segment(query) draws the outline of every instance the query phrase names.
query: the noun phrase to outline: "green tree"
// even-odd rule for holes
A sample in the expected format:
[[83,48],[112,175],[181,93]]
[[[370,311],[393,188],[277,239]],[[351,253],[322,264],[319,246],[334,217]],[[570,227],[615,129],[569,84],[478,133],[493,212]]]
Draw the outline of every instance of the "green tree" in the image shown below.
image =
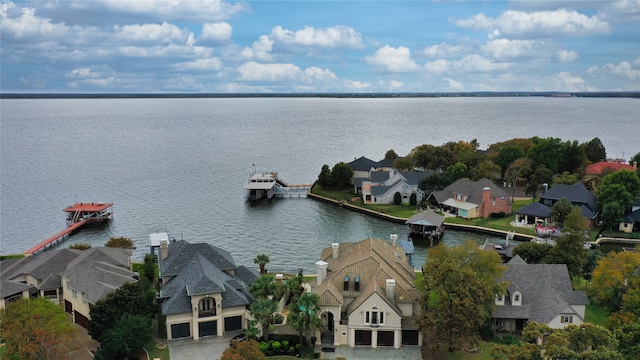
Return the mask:
[[413,206],[417,205],[417,197],[416,193],[411,193],[409,201],[409,203],[412,207]]
[[262,331],[262,335],[265,341],[268,341],[270,331],[273,331],[276,318],[275,313],[278,307],[278,303],[272,299],[266,298],[260,298],[251,304],[250,312],[254,320],[249,323],[253,327],[259,326]]
[[549,138],[543,139],[535,137],[532,140],[534,144],[527,153],[527,157],[531,160],[533,169],[534,168],[540,165],[544,165],[554,173],[558,172],[560,162],[563,161],[563,145],[560,138]]
[[133,241],[131,239],[124,237],[112,237],[105,243],[104,247],[120,248],[132,250],[135,250],[136,248]]
[[587,252],[584,247],[586,226],[580,212],[579,207],[573,207],[566,219],[564,223],[563,235],[556,240],[556,245],[553,246],[545,260],[546,263],[555,264],[566,264],[569,274],[572,278],[581,275],[586,258]]
[[42,297],[32,299],[21,299],[15,302],[7,304],[5,309],[0,310],[0,323],[2,327],[2,338],[5,343],[4,355],[9,359],[15,358],[28,360],[33,359],[66,359],[71,347],[76,331],[75,327],[70,318],[64,311],[62,307],[53,303]]
[[331,170],[327,164],[324,164],[318,177],[318,185],[319,185],[323,187],[327,187],[331,185],[332,179]]
[[607,226],[611,228],[619,222],[624,214],[631,208],[634,198],[624,185],[617,183],[604,183],[599,186],[597,193],[597,202],[596,207],[601,213],[601,217]]
[[623,186],[626,191],[630,193],[633,198],[637,198],[640,194],[640,179],[636,173],[630,170],[625,169],[614,172],[603,177],[599,185],[600,187],[604,187],[616,184]]
[[[449,351],[453,351],[466,344],[475,345],[479,338],[480,330],[491,315],[491,311],[496,295],[505,291],[504,284],[497,283],[497,279],[501,276],[504,268],[501,264],[501,259],[497,253],[480,250],[475,243],[469,241],[459,247],[448,247],[441,245],[429,249],[427,259],[423,268],[423,282],[421,287],[424,291],[421,302],[424,308],[421,318],[421,322],[423,326],[432,330],[438,343],[447,343]],[[434,304],[434,309],[428,309],[429,304]]]
[[310,330],[320,329],[321,323],[319,316],[320,308],[318,295],[311,293],[305,293],[290,307],[290,311],[288,315],[288,321],[294,329],[298,331],[300,338],[300,344],[303,344],[303,336],[306,336]]
[[304,291],[304,287],[303,284],[304,282],[301,271],[298,275],[289,278],[285,281],[284,286],[284,292],[289,298],[288,303],[295,303],[300,296],[301,296]]
[[[514,161],[510,164],[506,170],[505,174],[505,178],[509,179],[515,192],[515,187],[517,186],[517,182],[520,177],[526,177],[530,173],[531,169],[531,162],[526,158],[519,158]],[[514,200],[514,196],[512,193],[512,203]]]
[[592,284],[589,290],[590,295],[595,297],[604,305],[615,311],[619,310],[623,304],[623,299],[631,287],[632,290],[640,281],[640,253],[626,252],[610,252],[600,260],[593,274]]
[[71,244],[69,247],[69,249],[74,249],[83,251],[86,250],[90,249],[92,246],[91,244],[85,243],[74,243],[76,244]]
[[220,360],[266,360],[266,355],[260,350],[259,343],[252,339],[250,339],[247,341],[238,342],[233,346],[228,347],[223,353]]
[[256,279],[250,287],[250,291],[255,298],[258,299],[268,298],[269,296],[273,296],[277,293],[278,289],[278,283],[274,282],[275,276],[272,274],[263,274]]
[[254,264],[259,264],[260,274],[264,274],[267,273],[266,266],[270,261],[270,259],[268,255],[264,254],[258,254],[254,260]]
[[541,244],[534,242],[522,242],[516,246],[513,250],[513,256],[518,255],[529,264],[539,264],[544,263],[544,260],[548,255],[551,250],[552,246],[548,244]]
[[639,165],[640,167],[640,152],[638,152],[629,159],[629,164],[632,165],[635,163]]
[[394,195],[394,204],[396,205],[400,205],[402,202],[402,196],[400,192],[395,192]]
[[571,173],[575,173],[579,171],[584,168],[586,157],[583,149],[580,145],[577,140],[571,141],[567,141],[562,144],[562,151],[563,155],[562,159],[559,163],[558,171],[566,172]]
[[606,226],[608,226],[611,232],[613,230],[613,226],[620,223],[623,219],[624,214],[626,213],[626,209],[622,206],[616,201],[612,201],[603,205],[602,209],[601,218]]
[[423,144],[412,149],[408,157],[414,162],[417,167],[424,169],[434,169],[428,167],[431,163],[431,158],[435,156],[436,147],[432,145],[428,144]]
[[331,173],[334,185],[339,188],[350,187],[353,176],[353,170],[350,165],[343,162],[340,162],[333,166]]
[[550,214],[553,222],[559,227],[563,226],[566,219],[574,207],[570,201],[566,198],[562,198],[554,204],[552,206],[550,210]]
[[476,166],[471,169],[471,180],[476,181],[482,178],[486,178],[490,180],[495,183],[500,179],[502,172],[501,167],[489,160],[486,160],[481,162]]
[[155,291],[150,288],[150,283],[144,278],[135,283],[127,283],[107,295],[106,298],[99,300],[90,308],[90,319],[88,325],[88,331],[92,338],[102,343],[104,336],[108,330],[112,329],[118,320],[124,315],[138,315],[146,318],[151,319],[158,313],[159,307],[155,300]]
[[124,314],[114,325],[112,328],[106,331],[100,344],[99,350],[96,354],[95,358],[99,360],[116,360],[132,358],[138,350],[151,341],[153,336],[153,330],[150,318],[138,315]]
[[450,166],[445,169],[445,175],[453,182],[457,181],[456,180],[469,177],[469,173],[468,168],[465,164],[459,162],[455,164]]
[[532,174],[530,175],[528,184],[526,190],[526,194],[531,194],[534,199],[536,198],[536,194],[541,185],[545,183],[550,184],[552,181],[553,173],[543,165],[539,165],[541,166],[536,167]]
[[579,177],[578,174],[572,173],[567,172],[569,171],[565,171],[560,175],[554,176],[553,179],[553,184],[561,184],[572,185],[579,181]]
[[398,158],[394,160],[392,166],[396,169],[403,171],[409,171],[413,170],[414,166],[413,162],[409,159],[405,157],[401,157],[403,158]]
[[385,154],[384,159],[387,160],[393,160],[399,157],[397,153],[392,149],[389,149]]
[[494,160],[494,163],[498,165],[502,169],[507,169],[507,167],[517,159],[525,157],[526,155],[521,146],[515,145],[509,145],[501,147],[498,154]]
[[586,143],[582,144],[583,146],[586,159],[592,163],[594,163],[606,160],[606,150],[604,146],[599,138],[596,137]]
[[447,186],[451,184],[452,182],[449,177],[442,173],[434,173],[421,180],[419,187],[422,189],[430,191],[438,191],[443,189]]
[[144,258],[144,263],[142,268],[143,274],[144,277],[151,283],[153,283],[156,278],[157,278],[159,274],[158,271],[158,267],[152,254],[146,254]]
[[588,252],[583,269],[582,275],[586,281],[591,281],[592,277],[594,271],[597,266],[599,260],[601,259],[603,255],[601,251],[596,249]]

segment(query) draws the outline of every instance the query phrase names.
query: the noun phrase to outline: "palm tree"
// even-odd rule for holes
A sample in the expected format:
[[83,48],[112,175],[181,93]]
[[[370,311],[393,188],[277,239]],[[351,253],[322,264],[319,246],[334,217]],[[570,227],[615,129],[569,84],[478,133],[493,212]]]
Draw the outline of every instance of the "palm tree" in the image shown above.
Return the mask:
[[261,327],[263,336],[265,343],[268,339],[269,331],[274,327],[273,325],[275,322],[275,312],[277,311],[278,303],[270,299],[266,298],[261,298],[251,304],[250,311],[254,319],[252,322],[252,325],[259,323]]
[[250,289],[251,294],[257,299],[266,299],[270,296],[275,296],[278,291],[278,284],[274,280],[274,275],[270,274],[264,274],[256,279],[251,286]]
[[296,329],[299,333],[301,345],[303,342],[303,335],[307,335],[309,330],[314,330],[320,328],[321,324],[321,321],[318,315],[320,311],[319,300],[319,296],[312,293],[306,293],[301,295],[295,303],[290,306],[290,312],[288,316],[288,321],[294,329]]
[[269,257],[265,254],[258,254],[254,260],[255,265],[256,264],[259,264],[261,274],[265,274],[266,272],[266,267],[265,269],[266,264],[270,262],[270,261]]

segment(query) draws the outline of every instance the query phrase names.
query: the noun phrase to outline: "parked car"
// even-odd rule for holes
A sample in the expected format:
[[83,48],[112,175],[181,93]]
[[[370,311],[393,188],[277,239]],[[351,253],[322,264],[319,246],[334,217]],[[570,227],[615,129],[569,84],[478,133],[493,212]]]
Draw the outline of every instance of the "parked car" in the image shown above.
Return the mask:
[[242,333],[233,337],[230,341],[230,346],[234,346],[235,343],[245,341],[248,339],[247,335],[243,333]]

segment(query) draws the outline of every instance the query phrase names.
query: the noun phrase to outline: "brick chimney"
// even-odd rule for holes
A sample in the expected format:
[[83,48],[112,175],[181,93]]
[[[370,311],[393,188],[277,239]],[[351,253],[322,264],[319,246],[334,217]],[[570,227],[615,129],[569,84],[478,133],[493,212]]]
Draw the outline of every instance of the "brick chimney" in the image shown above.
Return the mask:
[[481,217],[488,217],[488,216],[491,212],[491,189],[488,187],[484,187],[482,191],[482,212]]

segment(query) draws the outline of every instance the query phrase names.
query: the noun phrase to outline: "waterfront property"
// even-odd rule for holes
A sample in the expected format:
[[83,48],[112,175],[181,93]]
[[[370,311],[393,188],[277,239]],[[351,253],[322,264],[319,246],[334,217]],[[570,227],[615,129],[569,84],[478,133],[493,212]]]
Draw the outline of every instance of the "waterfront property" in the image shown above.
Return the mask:
[[118,248],[96,247],[82,251],[73,249],[62,249],[49,251],[22,258],[2,261],[1,269],[2,285],[0,292],[0,307],[4,307],[9,302],[22,298],[42,296],[57,304],[64,304],[65,311],[71,315],[76,323],[86,328],[90,317],[90,306],[127,282],[134,282],[138,281],[138,275],[130,270],[130,259],[131,251]]
[[249,201],[256,201],[265,198],[270,200],[274,197],[306,197],[306,194],[310,188],[310,184],[288,184],[279,178],[276,172],[267,172],[259,173],[254,171],[251,176],[248,182],[244,187],[246,194],[245,198]]
[[502,213],[507,214],[511,213],[511,205],[508,194],[490,180],[485,177],[477,181],[472,181],[468,179],[459,179],[442,190],[432,192],[427,199],[430,205],[436,207],[449,214],[469,219],[478,218],[486,218],[495,213]]
[[585,322],[585,311],[588,300],[586,292],[573,290],[566,264],[527,264],[520,256],[516,255],[506,264],[507,268],[499,281],[509,282],[505,294],[498,295],[495,300],[495,306],[492,311],[492,322],[494,331],[513,332],[521,332],[530,320],[546,324],[552,328],[561,328],[570,324],[579,325]]
[[595,195],[587,189],[581,181],[579,181],[572,185],[558,184],[551,187],[548,191],[544,191],[540,198],[539,202],[544,205],[550,208],[557,202],[563,198],[569,200],[573,206],[579,207],[586,226],[590,229],[596,226],[599,213],[596,210],[596,204],[597,200]]
[[335,243],[322,251],[321,258],[317,263],[317,278],[310,283],[312,289],[320,298],[322,329],[316,333],[316,344],[325,346],[351,346],[388,347],[399,348],[406,345],[421,345],[422,341],[418,320],[421,309],[419,302],[421,295],[414,287],[415,274],[413,268],[408,262],[403,248],[383,240],[375,239],[366,239],[356,243]]
[[424,210],[410,217],[406,222],[409,226],[409,231],[410,235],[416,235],[422,237],[428,237],[432,239],[439,240],[442,236],[444,232],[444,217],[431,210]]
[[243,266],[236,266],[231,254],[225,250],[206,243],[190,243],[184,240],[168,243],[167,239],[161,239],[159,262],[161,281],[161,288],[159,299],[166,325],[167,339],[191,338],[195,340],[201,337],[214,335],[221,336],[230,331],[246,329],[250,314],[248,308],[254,300],[249,289],[254,280],[259,276],[257,272]]
[[622,221],[619,225],[619,231],[630,233],[633,232],[640,232],[640,199],[636,199],[633,204],[630,212],[625,215]]

